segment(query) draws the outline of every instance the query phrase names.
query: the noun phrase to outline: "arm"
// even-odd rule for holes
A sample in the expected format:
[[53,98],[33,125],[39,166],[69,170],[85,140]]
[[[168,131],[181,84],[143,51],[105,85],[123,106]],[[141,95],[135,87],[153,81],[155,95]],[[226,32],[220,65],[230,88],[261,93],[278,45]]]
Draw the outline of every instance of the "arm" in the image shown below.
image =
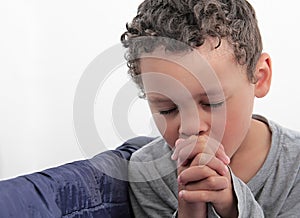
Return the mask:
[[261,218],[259,217],[264,217],[264,214],[262,208],[256,200],[248,186],[231,172],[231,175],[234,192],[237,198],[237,204],[238,208],[239,218],[254,217]]
[[[260,218],[264,217],[264,213],[262,208],[256,200],[248,186],[246,184],[233,174],[231,170],[230,169],[230,173],[232,182],[232,188],[237,200],[237,204],[238,216],[240,218],[246,218],[251,217]],[[214,208],[213,204],[208,204],[208,217],[211,218],[220,217]]]
[[[133,210],[135,217],[148,217],[152,218],[163,217],[172,217],[177,207],[177,197],[176,176],[176,172],[173,171],[169,174],[162,176],[156,166],[149,164],[143,163],[137,156],[133,156],[129,164],[129,181],[130,199]],[[163,165],[167,165],[167,163]]]
[[[300,205],[299,197],[300,195],[300,172],[299,172],[294,174],[292,173],[287,175],[278,173],[284,179],[280,181],[277,180],[278,177],[271,177],[267,185],[263,185],[262,190],[257,190],[257,192],[261,194],[255,196],[246,184],[237,177],[231,172],[233,186],[235,194],[237,198],[239,217],[243,218],[250,217],[263,217],[274,218],[299,217]],[[216,213],[213,208],[211,204],[208,208],[208,213],[209,217],[218,217],[217,213]],[[292,161],[295,167],[288,167],[291,169],[295,169],[300,168],[297,161]],[[283,168],[284,172],[288,172],[286,170],[287,168]],[[266,190],[266,186],[268,187]]]
[[176,162],[171,159],[171,150],[164,140],[160,137],[150,143],[132,155],[128,167],[128,173],[130,188],[130,198],[135,217],[172,217],[176,211],[178,203],[177,198],[178,189],[177,184],[177,173]]

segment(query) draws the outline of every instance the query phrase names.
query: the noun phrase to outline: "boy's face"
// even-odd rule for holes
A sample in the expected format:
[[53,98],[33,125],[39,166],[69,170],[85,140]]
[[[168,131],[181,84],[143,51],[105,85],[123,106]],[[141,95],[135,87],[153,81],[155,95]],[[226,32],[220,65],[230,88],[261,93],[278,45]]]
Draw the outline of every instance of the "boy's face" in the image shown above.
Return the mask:
[[[214,138],[218,140],[224,145],[227,155],[231,157],[241,145],[249,129],[253,107],[254,97],[254,85],[248,81],[246,73],[246,68],[238,64],[235,60],[232,50],[224,40],[218,49],[214,49],[215,42],[207,40],[197,51],[184,54],[169,54],[161,58],[148,57],[140,59],[140,67],[144,87],[150,108],[157,126],[162,135],[170,146],[174,147],[175,143],[178,138],[186,138],[192,135],[206,135]],[[207,63],[202,60],[205,59]]]

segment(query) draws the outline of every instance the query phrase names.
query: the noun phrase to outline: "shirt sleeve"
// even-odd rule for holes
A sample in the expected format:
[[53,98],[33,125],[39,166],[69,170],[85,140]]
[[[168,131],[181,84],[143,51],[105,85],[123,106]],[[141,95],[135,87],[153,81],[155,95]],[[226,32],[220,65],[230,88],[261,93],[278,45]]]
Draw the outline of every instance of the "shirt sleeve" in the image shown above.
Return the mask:
[[252,192],[248,186],[231,172],[232,178],[233,187],[238,203],[238,210],[239,218],[255,217],[260,218],[260,217],[264,217],[263,209],[262,208],[256,200]]
[[300,212],[300,203],[299,199],[300,193],[300,172],[298,170],[297,178],[294,180],[294,184],[282,206],[282,207],[277,217],[277,218],[294,217],[299,217]]
[[[300,173],[297,174],[297,178],[290,178],[293,182],[294,185],[292,187],[289,191],[285,199],[281,199],[280,205],[276,206],[281,208],[275,214],[273,213],[276,208],[272,207],[272,213],[262,206],[260,204],[255,198],[252,192],[248,186],[231,172],[231,176],[233,185],[233,189],[238,201],[238,218],[246,218],[250,217],[261,218],[266,217],[270,218],[274,218],[299,217],[300,205],[299,197],[300,189]],[[212,204],[208,203],[208,207],[207,216],[210,218],[221,218],[218,214],[214,209]],[[270,200],[275,201],[279,199],[270,199]],[[281,195],[286,195],[283,191]],[[268,196],[271,198],[271,194]]]
[[[233,188],[233,190],[237,198],[238,216],[240,218],[247,218],[251,217],[260,218],[264,217],[264,213],[262,208],[256,200],[253,194],[247,185],[237,177],[236,177],[230,169],[231,176]],[[218,218],[220,217],[214,209],[212,205],[213,204],[208,204],[208,217],[211,218]]]
[[174,191],[169,185],[175,182],[171,178],[176,176],[169,175],[159,178],[159,176],[154,176],[154,179],[149,178],[149,175],[154,175],[156,170],[151,167],[145,167],[141,164],[137,164],[139,165],[129,163],[129,190],[130,199],[132,207],[135,217],[147,217],[151,218],[164,217],[173,217],[174,213],[177,208],[177,197]]

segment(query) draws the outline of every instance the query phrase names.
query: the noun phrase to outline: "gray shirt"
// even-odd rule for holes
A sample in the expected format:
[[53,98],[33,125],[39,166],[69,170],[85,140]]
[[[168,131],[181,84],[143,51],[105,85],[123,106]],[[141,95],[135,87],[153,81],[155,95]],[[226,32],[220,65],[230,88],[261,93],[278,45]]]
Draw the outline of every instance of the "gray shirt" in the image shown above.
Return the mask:
[[[247,218],[252,217],[268,217],[272,218],[277,217],[300,217],[300,175],[299,171],[300,161],[300,133],[290,130],[279,125],[274,122],[266,120],[262,117],[257,116],[256,119],[264,120],[268,125],[272,133],[272,141],[269,153],[262,167],[252,179],[246,184],[237,177],[231,171],[233,188],[238,200],[238,207],[239,217],[243,217]],[[172,217],[176,213],[178,204],[177,197],[178,192],[176,162],[171,160],[172,151],[163,138],[159,137],[133,154],[129,166],[130,197],[134,213],[137,218],[144,217]],[[215,212],[212,206],[208,203],[208,217],[219,217]]]

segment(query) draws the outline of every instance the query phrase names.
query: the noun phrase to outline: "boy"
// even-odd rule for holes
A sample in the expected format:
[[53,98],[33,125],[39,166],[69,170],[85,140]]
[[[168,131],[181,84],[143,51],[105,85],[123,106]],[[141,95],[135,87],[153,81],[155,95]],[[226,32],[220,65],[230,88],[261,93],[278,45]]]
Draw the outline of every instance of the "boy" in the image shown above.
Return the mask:
[[128,50],[127,57],[129,72],[147,99],[156,124],[162,136],[134,153],[129,164],[129,171],[131,202],[136,217],[293,217],[298,217],[300,213],[300,204],[298,200],[300,193],[300,176],[299,172],[300,160],[300,134],[285,128],[259,115],[252,115],[254,99],[263,97],[269,92],[272,72],[270,55],[262,52],[262,44],[254,10],[246,0],[145,0],[139,7],[137,15],[127,27],[127,31],[121,36],[121,41]]

